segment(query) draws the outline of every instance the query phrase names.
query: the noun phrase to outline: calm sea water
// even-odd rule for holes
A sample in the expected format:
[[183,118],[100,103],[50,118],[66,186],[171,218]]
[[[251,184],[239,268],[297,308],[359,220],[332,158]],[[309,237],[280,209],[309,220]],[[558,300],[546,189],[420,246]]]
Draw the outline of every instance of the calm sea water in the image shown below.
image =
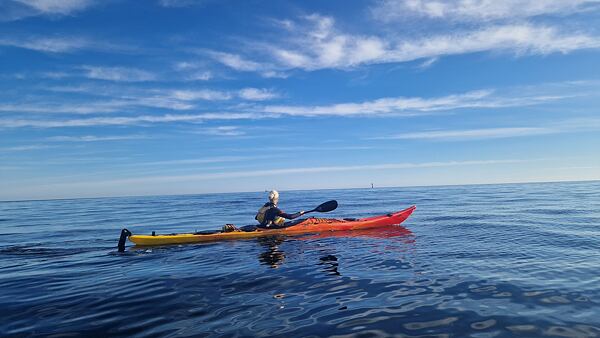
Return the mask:
[[334,198],[341,204],[331,217],[361,217],[396,211],[415,204],[418,208],[405,225],[385,232],[371,231],[348,235],[311,235],[289,238],[268,238],[148,249],[133,247],[129,242],[126,253],[117,253],[116,245],[121,228],[126,227],[134,233],[165,233],[215,229],[225,223],[248,224],[265,198],[265,193],[250,193],[15,202],[0,202],[0,337],[41,336],[64,336],[183,337],[188,336],[385,337],[393,335],[404,337],[600,337],[600,182],[567,183],[282,192],[281,208],[290,212],[307,209]]

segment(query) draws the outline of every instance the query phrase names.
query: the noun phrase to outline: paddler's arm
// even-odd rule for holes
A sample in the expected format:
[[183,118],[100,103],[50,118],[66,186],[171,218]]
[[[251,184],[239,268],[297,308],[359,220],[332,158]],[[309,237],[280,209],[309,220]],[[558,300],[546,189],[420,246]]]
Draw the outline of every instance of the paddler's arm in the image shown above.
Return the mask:
[[301,211],[293,214],[289,214],[284,212],[280,210],[278,216],[282,217],[286,219],[290,219],[291,220],[299,217],[303,215],[304,215],[305,211]]

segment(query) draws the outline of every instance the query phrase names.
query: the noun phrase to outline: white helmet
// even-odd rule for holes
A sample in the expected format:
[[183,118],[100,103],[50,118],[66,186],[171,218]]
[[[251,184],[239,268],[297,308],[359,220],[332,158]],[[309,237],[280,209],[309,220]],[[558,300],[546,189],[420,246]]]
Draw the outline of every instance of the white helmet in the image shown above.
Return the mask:
[[269,194],[269,201],[275,204],[278,202],[279,198],[279,193],[275,190],[271,190]]

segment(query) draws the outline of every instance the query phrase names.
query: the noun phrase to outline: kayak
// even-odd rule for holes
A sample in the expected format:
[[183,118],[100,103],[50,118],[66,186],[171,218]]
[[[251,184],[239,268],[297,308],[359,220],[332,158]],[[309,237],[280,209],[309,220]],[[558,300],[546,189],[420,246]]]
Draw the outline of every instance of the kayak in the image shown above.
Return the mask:
[[292,225],[276,229],[264,229],[258,228],[253,231],[241,231],[202,233],[190,233],[159,235],[130,235],[129,240],[137,245],[144,246],[197,243],[224,240],[243,239],[276,235],[295,235],[309,233],[316,233],[334,231],[350,231],[379,228],[383,228],[400,224],[406,220],[416,208],[416,206],[413,206],[401,211],[384,215],[359,219],[338,219],[316,218],[313,217],[293,222]]

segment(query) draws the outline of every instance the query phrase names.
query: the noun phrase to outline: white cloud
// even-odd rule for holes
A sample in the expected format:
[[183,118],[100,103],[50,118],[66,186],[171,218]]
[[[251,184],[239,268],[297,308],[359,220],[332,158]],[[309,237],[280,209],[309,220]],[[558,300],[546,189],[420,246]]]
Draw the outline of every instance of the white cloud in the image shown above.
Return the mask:
[[[320,145],[316,149],[315,146],[277,146],[261,147],[260,150],[265,150],[281,152],[309,151],[314,152],[319,151],[341,151],[348,150],[352,151],[361,150],[371,150],[376,149],[376,147],[370,146],[332,146],[328,147],[326,146]],[[249,151],[245,148],[240,151]]]
[[183,73],[184,79],[187,81],[208,81],[214,77],[211,71],[206,70],[207,65],[203,62],[185,61],[174,63],[173,68],[177,71]]
[[178,165],[187,164],[209,164],[220,163],[237,162],[241,162],[255,160],[261,158],[268,158],[265,156],[253,156],[255,157],[247,156],[221,156],[217,157],[213,157],[196,159],[187,159],[171,160],[148,162],[141,162],[132,164],[136,166],[157,165],[173,165],[180,164]]
[[176,90],[171,92],[170,97],[178,100],[187,101],[195,101],[199,100],[214,101],[231,100],[234,96],[234,95],[246,100],[259,101],[269,100],[278,97],[278,94],[268,89],[256,88],[244,88],[235,93],[230,92],[205,89],[199,90]]
[[64,72],[44,72],[40,74],[42,78],[57,79],[61,79],[66,78],[71,76],[71,74]]
[[142,183],[175,182],[191,182],[197,180],[207,180],[254,177],[264,177],[291,174],[302,174],[334,172],[382,170],[397,170],[419,168],[431,168],[446,167],[511,164],[529,162],[532,160],[507,159],[509,160],[484,160],[462,161],[435,162],[413,163],[392,163],[380,164],[358,165],[306,167],[278,169],[255,170],[251,171],[217,172],[205,174],[166,176],[140,177],[92,183],[100,185]]
[[205,0],[159,0],[158,2],[161,6],[169,8],[176,8],[187,7],[197,5],[199,5],[207,1]]
[[186,78],[186,80],[191,81],[207,81],[213,78],[213,76],[211,72],[207,71],[198,71],[200,72],[195,72],[191,74],[189,74]]
[[116,67],[109,67],[91,66],[88,65],[80,67],[85,71],[85,77],[92,79],[104,80],[120,82],[143,82],[156,80],[157,76],[150,72],[134,68]]
[[284,67],[311,70],[327,68],[349,68],[364,64],[406,62],[421,59],[434,59],[442,56],[491,51],[503,51],[512,52],[518,55],[533,54],[567,53],[574,50],[600,47],[600,39],[581,33],[571,33],[563,32],[554,27],[528,25],[530,24],[492,26],[475,30],[453,32],[452,34],[441,34],[412,39],[391,40],[373,36],[358,36],[339,33],[334,29],[331,17],[313,17],[314,27],[302,37],[295,48],[275,47],[271,50],[273,55]]
[[396,19],[419,17],[426,17],[438,19],[447,19],[453,21],[485,21],[505,19],[527,18],[541,15],[552,14],[562,15],[585,10],[591,7],[596,7],[600,2],[596,0],[539,0],[535,1],[525,0],[464,0],[452,1],[430,0],[384,0],[379,2],[377,6],[373,8],[373,15],[378,20],[388,21]]
[[554,53],[568,53],[576,50],[600,48],[600,38],[596,36],[552,26],[528,24],[501,24],[482,27],[470,26],[450,32],[430,33],[400,37],[392,35],[363,35],[349,34],[338,31],[332,18],[318,15],[312,15],[305,18],[306,26],[293,26],[279,42],[262,43],[264,55],[260,57],[269,61],[262,63],[248,61],[247,57],[235,54],[212,52],[212,56],[218,61],[236,70],[258,72],[262,74],[293,69],[300,69],[311,71],[322,69],[349,69],[363,65],[408,62],[423,59],[430,60],[423,65],[430,66],[432,61],[444,56],[484,52],[505,52],[517,55],[544,55]]
[[[73,114],[115,113],[113,112],[133,111],[137,107],[144,107],[174,110],[190,110],[196,107],[194,105],[175,98],[160,96],[148,96],[122,95],[117,98],[112,98],[101,101],[89,101],[89,100],[64,103],[55,103],[47,99],[40,99],[38,103],[16,103],[0,104],[0,112],[15,113],[43,113],[56,114],[60,113]],[[68,88],[63,89],[68,91]]]
[[429,68],[439,60],[439,58],[435,57],[434,58],[430,58],[426,60],[419,65],[418,64],[418,68],[423,70]]
[[289,73],[278,71],[268,70],[270,71],[265,71],[261,73],[261,76],[265,78],[277,78],[284,79],[289,77],[290,75]]
[[229,100],[232,96],[227,92],[204,89],[202,90],[176,90],[171,92],[171,97],[172,97],[178,100],[186,101],[190,101],[203,100],[210,101]]
[[531,54],[537,54],[541,55],[555,53],[567,53],[575,50],[600,47],[600,39],[580,33],[564,34],[554,27],[526,25],[507,25],[505,26],[494,26],[460,35],[441,35],[422,40],[399,44],[395,49],[391,50],[387,57],[392,61],[410,61],[422,58],[489,51],[511,51],[518,55]]
[[240,56],[241,55],[219,52],[211,52],[209,53],[216,61],[236,70],[243,71],[259,71],[264,70],[268,66],[253,61],[247,60]]
[[238,93],[241,98],[248,100],[257,101],[261,101],[273,99],[278,97],[279,95],[272,91],[267,89],[251,88],[245,88],[241,90]]
[[113,112],[121,110],[131,110],[135,107],[147,107],[174,110],[189,110],[197,108],[196,101],[225,101],[237,98],[256,101],[262,101],[278,97],[278,94],[269,89],[255,88],[247,88],[237,91],[223,91],[208,89],[183,89],[179,90],[167,89],[141,89],[128,86],[118,86],[114,85],[108,86],[93,84],[86,84],[75,86],[60,86],[42,87],[43,90],[57,92],[88,95],[109,98],[101,101],[89,101],[89,97],[83,98],[83,102],[55,104],[48,100],[41,99],[39,103],[12,103],[0,104],[0,111],[13,112],[66,113],[74,113]]
[[[116,117],[97,117],[85,119],[58,120],[54,121],[5,117],[0,120],[0,127],[10,128],[27,127],[49,128],[67,126],[110,125],[124,125],[165,122],[193,122],[205,120],[218,120],[272,118],[287,116],[311,117],[316,116],[337,116],[341,117],[364,116],[415,116],[456,110],[477,108],[481,109],[535,106],[580,97],[596,95],[598,83],[582,81],[555,84],[544,84],[528,87],[517,87],[500,90],[479,90],[437,97],[388,97],[359,102],[349,102],[318,106],[304,105],[264,105],[252,104],[238,105],[238,109],[244,109],[242,113],[232,113],[228,112],[178,115],[151,115]],[[82,114],[119,112],[126,111],[130,113],[137,111],[136,107],[188,110],[196,108],[194,100],[226,100],[240,94],[236,92],[202,91],[177,91],[164,93],[160,90],[149,90],[157,96],[150,96],[147,91],[129,93],[121,87],[111,88],[117,92],[102,92],[102,88],[93,87],[56,87],[56,91],[92,92],[109,97],[123,93],[115,99],[101,101],[64,104],[53,104],[49,102],[0,104],[0,112],[14,113],[59,113]],[[221,130],[221,132],[240,132],[237,130]],[[577,123],[590,125],[590,120]],[[258,95],[255,99],[267,97]]]
[[69,37],[45,37],[41,38],[37,37],[27,37],[23,38],[0,38],[0,46],[7,46],[20,48],[49,53],[67,53],[79,51],[85,49],[94,48],[89,40],[83,38]]
[[125,100],[122,105],[123,108],[139,106],[144,107],[159,108],[173,110],[191,110],[197,107],[194,105],[175,98],[162,96],[163,95],[151,96],[138,96],[135,95],[131,96],[123,96]]
[[44,102],[34,105],[30,104],[22,105],[0,105],[0,111],[46,112],[86,113],[97,112],[111,112],[129,109],[133,107],[143,107],[160,108],[174,110],[190,110],[196,106],[184,100],[176,98],[169,94],[163,94],[164,90],[140,90],[128,87],[119,87],[115,85],[108,86],[88,85],[80,85],[78,86],[60,86],[44,87],[45,90],[56,92],[73,93],[79,93],[87,95],[111,98],[108,100],[96,102],[85,101],[85,104],[80,103],[76,103],[56,105],[48,102]]
[[21,128],[26,127],[45,128],[82,127],[95,126],[107,126],[111,125],[116,126],[139,125],[162,123],[172,123],[177,122],[200,123],[206,120],[226,120],[249,119],[262,118],[259,115],[247,113],[205,113],[203,114],[187,114],[147,115],[128,117],[98,117],[81,119],[55,120],[21,119],[6,118],[0,119],[0,128]]
[[491,90],[480,90],[434,98],[408,97],[392,97],[356,103],[343,103],[321,106],[295,106],[275,105],[262,107],[262,111],[267,113],[297,116],[352,116],[400,114],[406,116],[438,111],[445,111],[466,108],[497,108],[535,105],[571,97],[566,95],[545,95],[541,94],[533,95],[503,96],[497,95]]
[[81,36],[48,36],[44,37],[36,36],[0,36],[0,46],[5,46],[26,49],[39,52],[56,54],[61,53],[76,53],[86,51],[92,51],[112,53],[138,53],[141,49],[135,46],[130,45],[119,44]]
[[21,3],[34,9],[42,13],[67,15],[73,12],[78,11],[85,9],[95,3],[91,0],[12,0]]
[[373,139],[414,139],[437,140],[435,139],[450,140],[454,139],[457,140],[486,139],[505,138],[530,136],[555,133],[557,131],[549,128],[535,127],[514,127],[510,128],[493,128],[462,130],[444,130],[417,132],[400,134],[386,137],[378,137]]
[[369,138],[375,140],[379,139],[384,140],[394,139],[417,140],[474,140],[521,137],[565,133],[571,133],[597,131],[600,130],[600,119],[594,118],[572,118],[570,119],[549,123],[543,126],[529,127],[512,127],[490,128],[471,129],[461,130],[435,130],[405,133],[388,136],[381,136]]
[[36,150],[52,148],[51,146],[47,145],[25,145],[21,146],[5,147],[0,147],[0,152],[20,152],[25,151]]
[[174,64],[173,68],[179,71],[187,71],[192,69],[196,69],[200,66],[199,65],[193,62],[183,61],[182,62],[178,62]]
[[0,104],[0,112],[15,113],[58,113],[79,114],[102,113],[109,113],[117,111],[127,105],[124,101],[106,101],[104,102],[88,102],[65,104],[57,104],[49,102],[43,102],[35,104],[25,103],[27,104]]
[[93,0],[3,0],[0,4],[0,21],[10,21],[22,19],[28,17],[41,15],[52,16],[64,16],[73,14],[84,10],[94,5],[97,1]]
[[126,135],[104,136],[85,135],[83,136],[62,136],[48,137],[46,140],[54,142],[95,142],[114,141],[123,140],[144,139],[149,137],[142,135]]
[[236,126],[217,126],[219,127],[205,128],[199,131],[200,134],[210,135],[217,136],[242,136],[246,134],[240,127]]

